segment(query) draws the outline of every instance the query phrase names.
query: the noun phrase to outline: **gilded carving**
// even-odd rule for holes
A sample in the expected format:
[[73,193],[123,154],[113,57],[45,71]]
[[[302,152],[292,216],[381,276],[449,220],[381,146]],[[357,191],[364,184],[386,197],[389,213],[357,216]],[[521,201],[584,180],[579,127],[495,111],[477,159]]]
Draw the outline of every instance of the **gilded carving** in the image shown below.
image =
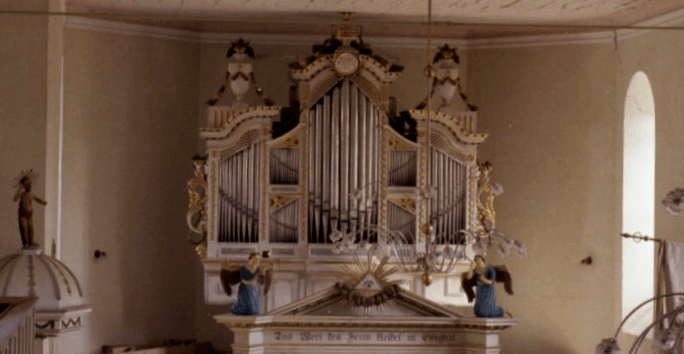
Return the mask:
[[[435,123],[440,125],[448,130],[459,140],[459,135],[448,125],[440,121],[440,119],[451,123],[458,128],[462,135],[468,138],[482,140],[487,138],[488,134],[483,134],[469,133],[469,127],[464,126],[465,120],[457,116],[452,116],[443,112],[431,111],[430,114],[432,118],[441,118],[439,119],[431,120],[431,123]],[[421,121],[426,121],[426,110],[410,110],[409,112],[414,119]],[[478,143],[460,141],[463,143],[469,145],[477,145]]]
[[272,145],[272,147],[287,148],[294,148],[298,147],[299,143],[299,138],[297,134],[296,133],[282,141],[277,144]]
[[273,212],[297,199],[296,197],[280,196],[271,196],[270,211],[271,212]]
[[346,302],[350,303],[354,309],[362,306],[367,314],[371,306],[375,306],[380,310],[382,304],[387,302],[391,303],[397,296],[399,292],[399,286],[400,281],[390,281],[389,277],[398,271],[398,267],[386,267],[390,256],[383,257],[379,262],[375,262],[371,253],[369,253],[366,262],[363,262],[355,255],[355,267],[342,265],[346,273],[341,282],[335,283],[335,288],[338,294],[342,295]]
[[417,149],[395,137],[390,135],[389,140],[389,146],[390,150],[415,150]]
[[416,213],[416,203],[415,199],[405,198],[390,198],[389,200],[393,203],[402,208],[414,214]]
[[492,185],[490,181],[490,173],[492,170],[491,164],[487,161],[483,162],[485,163],[477,164],[480,172],[480,180],[478,181],[478,185],[476,201],[477,205],[477,213],[478,229],[484,229],[485,227],[491,230],[495,229],[496,223],[495,218],[496,216],[494,208],[494,200],[497,193]]
[[[189,202],[188,211],[186,217],[187,224],[191,231],[190,238],[190,242],[197,247],[202,246],[200,249],[196,248],[199,256],[203,258],[206,257],[207,216],[208,187],[207,176],[205,169],[206,161],[206,156],[197,156],[194,158],[195,176],[187,182],[187,189],[189,196]],[[195,235],[199,235],[199,240],[194,240],[198,237]],[[200,251],[204,248],[204,252]]]
[[[239,121],[233,128],[221,137],[210,137],[206,140],[212,140],[221,139],[227,137],[237,126],[242,124],[246,121],[262,118],[272,118],[279,113],[282,107],[274,106],[255,106],[240,111],[230,116],[222,127],[216,128],[202,128],[198,130],[202,133],[218,133],[223,131],[235,120]],[[267,112],[267,113],[256,114],[254,113]]]

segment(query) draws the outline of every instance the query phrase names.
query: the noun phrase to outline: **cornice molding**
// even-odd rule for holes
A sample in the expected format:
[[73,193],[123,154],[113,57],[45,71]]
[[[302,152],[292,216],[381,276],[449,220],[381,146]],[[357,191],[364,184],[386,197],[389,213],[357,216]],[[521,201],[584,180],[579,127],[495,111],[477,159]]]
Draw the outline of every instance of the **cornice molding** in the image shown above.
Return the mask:
[[[680,9],[654,18],[637,24],[634,26],[651,27],[667,27],[681,25],[684,21],[684,9]],[[648,33],[654,30],[651,29],[626,29],[622,30],[617,31],[619,41],[620,40],[630,38]]]
[[174,29],[156,26],[135,24],[130,23],[93,18],[68,16],[65,22],[65,27],[69,29],[78,29],[111,33],[146,37],[151,38],[166,39],[187,42],[201,42],[201,33],[193,31]]
[[[237,33],[201,33],[201,43],[224,44],[229,44],[241,37],[247,39],[252,43],[267,45],[303,45],[309,47],[314,44],[321,43],[330,36],[323,35],[305,35],[283,34],[259,34]],[[412,48],[424,49],[426,45],[426,39],[414,37],[391,37],[363,36],[364,42],[368,43],[374,48]],[[468,42],[466,40],[452,39],[432,39],[438,43],[447,43],[451,46],[466,47]]]
[[[320,43],[328,37],[321,35],[227,33],[202,32],[128,23],[95,18],[77,17],[71,16],[66,18],[65,24],[66,28],[87,30],[164,39],[207,44],[229,44],[241,37],[245,38],[254,44],[269,45],[295,45],[310,46],[316,43]],[[487,39],[473,39],[469,40],[436,38],[432,40],[437,43],[445,43],[463,49],[518,48],[557,45],[584,44],[602,44],[630,38],[650,32],[655,29],[621,29],[614,31],[605,31],[581,33],[503,37]],[[426,38],[406,37],[364,37],[365,41],[376,48],[393,48],[420,49],[425,48]],[[634,25],[638,27],[664,27],[673,26],[684,22],[684,8]]]
[[607,31],[582,33],[564,34],[555,34],[526,36],[504,37],[488,39],[474,39],[468,41],[464,49],[485,49],[508,48],[517,48],[564,45],[579,44],[599,44],[611,42],[615,41],[615,33]]

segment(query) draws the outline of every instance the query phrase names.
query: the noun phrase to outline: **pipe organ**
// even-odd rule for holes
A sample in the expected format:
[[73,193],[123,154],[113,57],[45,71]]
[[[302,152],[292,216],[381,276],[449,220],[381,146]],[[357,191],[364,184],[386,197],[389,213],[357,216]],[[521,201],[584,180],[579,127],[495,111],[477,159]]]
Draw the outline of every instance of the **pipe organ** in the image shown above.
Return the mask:
[[[269,250],[275,267],[273,289],[265,300],[265,309],[272,309],[309,295],[334,283],[340,264],[351,262],[353,254],[367,252],[364,248],[351,252],[336,253],[331,234],[340,233],[372,245],[386,232],[400,232],[407,243],[418,252],[425,248],[424,225],[431,225],[442,244],[460,243],[460,231],[476,228],[477,147],[487,136],[475,132],[476,112],[456,112],[446,108],[430,112],[429,135],[426,109],[418,109],[398,114],[392,109],[389,87],[399,78],[402,68],[377,54],[360,38],[358,28],[339,28],[324,44],[315,46],[313,55],[289,65],[296,92],[289,106],[283,107],[269,105],[248,107],[236,106],[208,105],[208,126],[200,130],[200,135],[207,143],[205,204],[192,210],[202,210],[204,217],[206,303],[225,303],[231,301],[220,289],[218,274],[220,262],[225,259],[238,263],[244,263],[250,253]],[[251,64],[242,58],[232,58],[230,69],[252,73]],[[427,290],[405,273],[407,289],[425,296]],[[460,296],[453,287],[443,296]],[[444,274],[444,288],[450,282]]]
[[310,143],[308,149],[308,174],[309,178],[307,187],[308,201],[308,242],[318,244],[332,243],[328,237],[332,231],[353,232],[378,223],[378,170],[377,155],[380,135],[379,120],[382,113],[371,100],[347,80],[343,80],[305,113],[308,117],[307,139]]

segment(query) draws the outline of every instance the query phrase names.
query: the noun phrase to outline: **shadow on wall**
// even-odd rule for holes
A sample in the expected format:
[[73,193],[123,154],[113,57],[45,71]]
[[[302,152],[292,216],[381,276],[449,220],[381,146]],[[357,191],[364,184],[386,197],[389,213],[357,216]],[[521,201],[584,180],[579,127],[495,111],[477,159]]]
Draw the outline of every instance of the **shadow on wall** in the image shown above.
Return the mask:
[[232,353],[231,346],[233,343],[234,334],[226,327],[217,323],[213,317],[215,315],[229,313],[230,305],[224,305],[218,306],[214,305],[210,306],[202,304],[197,310],[198,319],[197,320],[196,335],[199,341],[211,341],[215,350],[220,353],[224,352],[228,353]]
[[[215,350],[221,353],[231,353],[231,346],[233,342],[233,333],[226,327],[217,323],[213,316],[216,315],[229,313],[231,304],[223,305],[207,305],[204,301],[204,277],[202,276],[204,269],[201,262],[198,257],[192,268],[195,279],[195,336],[198,341],[211,341]],[[192,246],[188,243],[187,248],[192,250]]]

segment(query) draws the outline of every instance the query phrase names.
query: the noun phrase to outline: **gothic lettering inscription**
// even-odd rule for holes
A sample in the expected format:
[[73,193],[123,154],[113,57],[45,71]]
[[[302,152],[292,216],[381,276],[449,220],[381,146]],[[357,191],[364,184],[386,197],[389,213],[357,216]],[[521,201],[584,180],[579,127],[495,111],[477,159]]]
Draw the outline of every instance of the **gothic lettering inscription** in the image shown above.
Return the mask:
[[418,345],[423,344],[457,344],[461,343],[461,339],[456,333],[432,332],[427,333],[385,332],[362,332],[328,331],[317,331],[283,331],[267,332],[267,341],[278,343],[298,343],[321,344],[412,344]]
[[427,343],[435,343],[439,344],[448,343],[452,343],[456,341],[456,335],[454,334],[423,334],[422,336],[422,340]]

